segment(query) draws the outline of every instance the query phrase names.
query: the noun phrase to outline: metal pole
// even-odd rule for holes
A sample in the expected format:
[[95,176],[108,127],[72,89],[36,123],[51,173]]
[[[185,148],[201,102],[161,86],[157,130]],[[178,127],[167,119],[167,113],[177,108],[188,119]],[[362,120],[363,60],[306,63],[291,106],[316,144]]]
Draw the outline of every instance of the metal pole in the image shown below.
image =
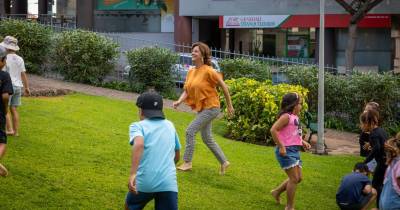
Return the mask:
[[324,154],[325,152],[324,141],[324,56],[325,28],[325,23],[324,19],[325,13],[325,0],[320,0],[320,23],[319,46],[319,62],[318,85],[318,138],[316,148],[316,153],[319,154]]

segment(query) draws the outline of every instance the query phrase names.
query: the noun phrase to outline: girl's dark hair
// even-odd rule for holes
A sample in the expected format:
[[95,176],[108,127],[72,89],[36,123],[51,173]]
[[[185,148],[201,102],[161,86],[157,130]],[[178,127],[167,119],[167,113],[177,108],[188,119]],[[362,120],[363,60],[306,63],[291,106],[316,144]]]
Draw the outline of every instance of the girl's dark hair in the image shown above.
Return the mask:
[[203,60],[204,64],[209,65],[207,66],[212,66],[211,61],[211,51],[207,44],[206,44],[202,42],[197,42],[193,44],[191,49],[193,50],[195,47],[199,47],[199,49],[201,53]]
[[279,118],[282,115],[286,113],[292,113],[296,105],[300,102],[300,98],[299,94],[295,93],[288,93],[284,95],[282,99],[280,110],[277,117]]
[[400,131],[395,137],[388,140],[385,144],[384,149],[385,147],[386,157],[386,163],[389,165],[392,161],[394,159],[400,154]]
[[361,114],[359,119],[361,124],[361,127],[365,129],[362,130],[371,131],[375,125],[379,125],[379,112],[375,110],[367,110],[369,111],[365,111]]
[[357,170],[362,173],[367,172],[369,172],[368,166],[365,164],[361,162],[357,162],[359,163],[356,163],[353,169],[353,171],[356,171]]

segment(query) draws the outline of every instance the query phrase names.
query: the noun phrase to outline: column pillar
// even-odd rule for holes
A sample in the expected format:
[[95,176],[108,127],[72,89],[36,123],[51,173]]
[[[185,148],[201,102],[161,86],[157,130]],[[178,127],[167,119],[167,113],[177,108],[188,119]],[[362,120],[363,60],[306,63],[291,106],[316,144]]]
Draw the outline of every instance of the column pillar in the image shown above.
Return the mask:
[[94,27],[94,17],[93,17],[95,6],[94,0],[87,0],[83,1],[79,1],[79,4],[77,1],[76,10],[76,17],[77,27],[79,28],[92,30]]
[[7,16],[5,15],[10,13],[10,0],[4,0],[0,1],[0,16]]
[[16,0],[12,1],[12,6],[10,12],[12,14],[22,15],[21,16],[21,18],[26,18],[26,14],[28,13],[28,0]]
[[174,36],[175,44],[180,45],[184,44],[187,45],[191,45],[192,43],[192,17],[186,16],[180,16],[179,13],[179,1],[181,0],[175,0],[174,3],[175,10],[174,11]]

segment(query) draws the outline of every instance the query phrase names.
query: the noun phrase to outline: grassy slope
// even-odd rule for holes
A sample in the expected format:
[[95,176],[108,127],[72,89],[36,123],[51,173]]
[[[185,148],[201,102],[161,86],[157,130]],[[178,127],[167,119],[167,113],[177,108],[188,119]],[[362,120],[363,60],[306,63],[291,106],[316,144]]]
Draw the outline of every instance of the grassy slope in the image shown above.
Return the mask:
[[[98,97],[77,94],[64,97],[48,98],[32,98],[24,99],[20,110],[22,121],[21,137],[9,137],[8,151],[2,162],[9,168],[11,176],[0,179],[0,209],[121,209],[125,197],[130,164],[130,148],[127,137],[128,125],[137,119],[137,110],[133,103]],[[193,162],[194,170],[188,173],[178,173],[179,187],[179,209],[284,209],[283,205],[275,205],[268,192],[286,178],[273,155],[273,148],[247,144],[228,140],[216,134],[216,139],[233,165],[225,176],[218,176],[218,163],[211,153],[201,141],[199,135]],[[304,173],[304,180],[298,188],[296,200],[296,209],[335,209],[335,192],[342,176],[348,172],[359,158],[348,156],[316,156],[303,153]],[[185,128],[195,116],[190,114],[166,110],[167,118],[174,122],[184,147]],[[217,122],[217,133],[221,133],[223,122]],[[147,209],[152,209],[150,204]]]

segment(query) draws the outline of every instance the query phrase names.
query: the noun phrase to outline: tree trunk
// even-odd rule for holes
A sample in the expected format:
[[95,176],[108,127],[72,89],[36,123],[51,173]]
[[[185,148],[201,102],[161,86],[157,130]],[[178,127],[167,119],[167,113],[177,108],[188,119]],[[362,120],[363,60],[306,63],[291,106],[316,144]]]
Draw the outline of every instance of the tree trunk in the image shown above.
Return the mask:
[[346,61],[346,74],[351,75],[353,71],[354,65],[354,51],[356,46],[357,36],[357,24],[355,23],[351,24],[350,24],[349,28],[348,43],[347,48],[345,53]]

